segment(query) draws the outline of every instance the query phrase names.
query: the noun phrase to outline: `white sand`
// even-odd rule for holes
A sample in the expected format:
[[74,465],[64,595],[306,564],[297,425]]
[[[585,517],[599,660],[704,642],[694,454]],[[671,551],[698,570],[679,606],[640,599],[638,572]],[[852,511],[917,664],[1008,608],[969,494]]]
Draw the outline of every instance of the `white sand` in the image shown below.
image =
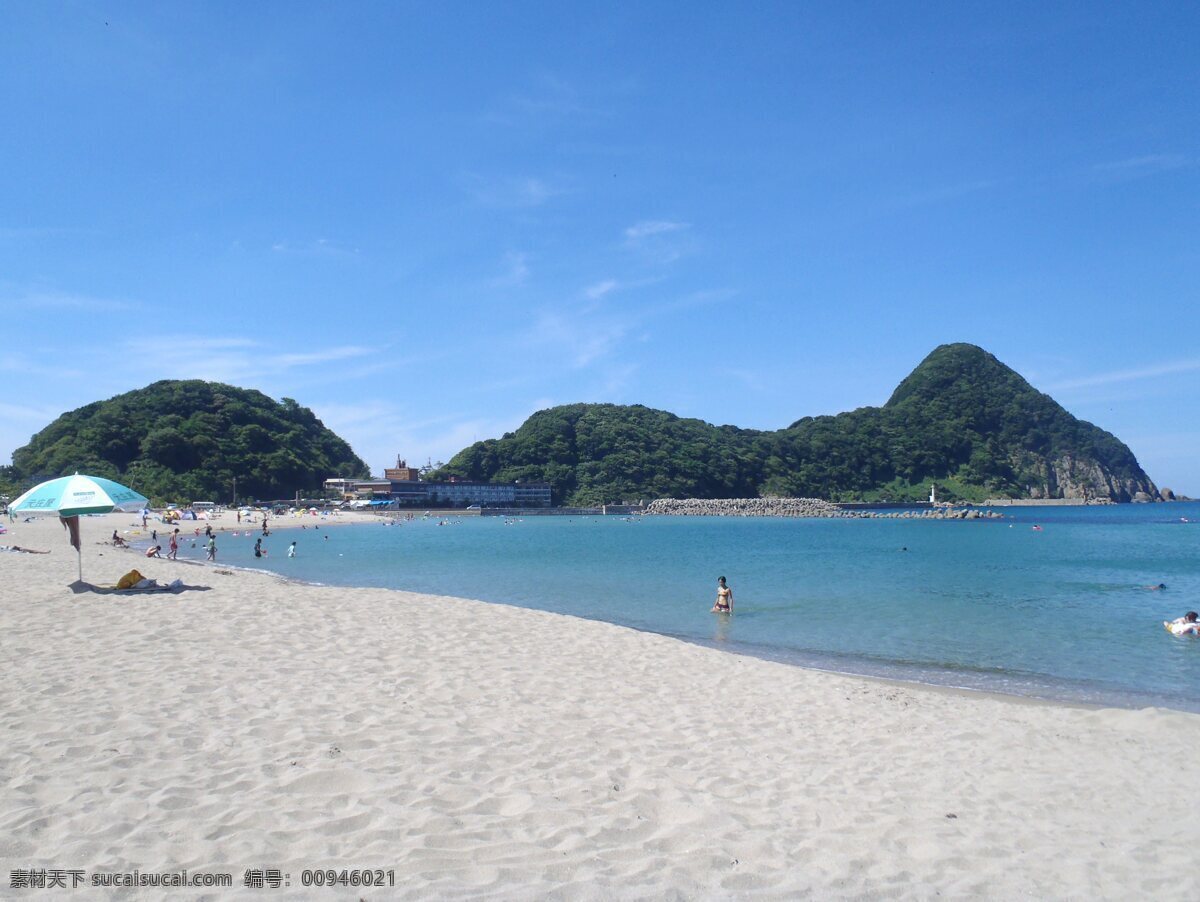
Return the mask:
[[[70,898],[298,898],[301,869],[377,867],[395,871],[396,888],[309,891],[311,897],[663,898],[1200,898],[1200,809],[1194,776],[1200,717],[1169,711],[1090,710],[838,677],[732,655],[614,626],[528,610],[398,592],[303,587],[261,575],[144,559],[93,544],[129,517],[85,519],[84,575],[108,585],[132,566],[164,582],[177,576],[213,591],[137,597],[71,594],[77,563],[56,520],[17,525],[0,543],[53,549],[49,556],[0,554],[0,897],[45,898],[55,893],[9,890],[9,870],[34,867],[234,873],[235,890],[76,891]],[[278,868],[292,876],[290,891],[240,889],[246,868]]]

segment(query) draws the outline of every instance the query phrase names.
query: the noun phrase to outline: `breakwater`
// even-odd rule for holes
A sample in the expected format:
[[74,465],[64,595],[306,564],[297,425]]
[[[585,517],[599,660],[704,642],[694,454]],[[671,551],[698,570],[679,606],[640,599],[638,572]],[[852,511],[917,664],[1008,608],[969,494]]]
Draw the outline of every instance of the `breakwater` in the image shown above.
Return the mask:
[[984,502],[985,506],[1005,507],[1010,506],[1028,507],[1041,506],[1049,507],[1102,506],[1111,505],[1117,503],[1107,498],[1084,499],[1080,498],[1050,498],[1048,499],[989,499]]
[[832,502],[810,498],[746,498],[742,499],[660,499],[652,502],[646,509],[645,515],[713,517],[772,517],[874,519],[968,520],[1001,518],[1003,514],[966,508],[938,507],[922,510],[866,510],[846,509]]

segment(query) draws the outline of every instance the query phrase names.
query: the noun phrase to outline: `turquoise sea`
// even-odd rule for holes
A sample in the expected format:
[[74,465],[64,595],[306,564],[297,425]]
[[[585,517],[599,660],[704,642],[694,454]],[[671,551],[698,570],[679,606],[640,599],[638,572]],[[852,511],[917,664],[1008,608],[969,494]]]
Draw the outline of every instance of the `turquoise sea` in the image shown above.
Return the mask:
[[[267,569],[295,579],[333,585],[388,587],[473,598],[607,621],[728,650],[816,668],[1055,699],[1132,706],[1159,705],[1200,712],[1200,639],[1175,638],[1160,623],[1200,607],[1200,502],[1081,508],[1010,508],[996,521],[944,521],[696,518],[530,517],[508,523],[502,518],[419,519],[402,524],[277,531],[266,540],[267,558],[253,558],[254,533],[234,538],[231,525],[218,537],[219,564]],[[730,617],[710,614],[717,576],[725,574],[735,593],[735,613]],[[180,556],[203,557],[188,541]],[[285,557],[290,541],[298,541],[298,557]],[[1165,583],[1163,592],[1145,587]]]

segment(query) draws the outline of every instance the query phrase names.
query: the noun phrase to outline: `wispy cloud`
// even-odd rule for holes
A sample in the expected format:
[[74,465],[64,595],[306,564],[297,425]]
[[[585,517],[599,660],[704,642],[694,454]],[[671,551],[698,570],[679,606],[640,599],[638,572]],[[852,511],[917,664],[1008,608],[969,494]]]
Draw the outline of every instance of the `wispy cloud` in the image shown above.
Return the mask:
[[536,319],[532,329],[523,331],[517,340],[564,356],[574,369],[582,369],[603,363],[611,367],[625,345],[650,341],[653,336],[646,326],[653,320],[686,310],[723,303],[737,293],[731,290],[708,290],[692,292],[679,297],[666,297],[622,309],[621,305],[600,303],[601,299],[615,291],[651,283],[659,280],[625,283],[610,279],[594,284],[584,291],[585,300],[575,300],[541,312]]
[[584,289],[585,296],[592,300],[598,300],[610,293],[618,288],[620,283],[613,279],[607,279],[594,284]]
[[275,253],[305,256],[350,258],[360,255],[360,249],[343,243],[324,238],[318,238],[310,241],[295,242],[280,240],[272,244],[271,249]]
[[619,292],[623,293],[645,288],[663,282],[663,277],[658,276],[636,279],[622,279],[610,278],[604,279],[587,286],[583,290],[583,294],[589,301],[599,301],[608,296]]
[[1200,371],[1200,359],[1193,359],[1162,363],[1143,367],[1111,371],[1073,379],[1062,380],[1048,387],[1049,392],[1061,391],[1105,385],[1110,385]]
[[304,353],[277,354],[268,359],[275,365],[283,369],[340,361],[362,357],[373,352],[370,349],[358,346],[345,346]]
[[507,252],[503,259],[503,273],[491,281],[491,286],[499,288],[507,288],[518,287],[525,284],[530,274],[529,255],[522,252]]
[[541,206],[556,197],[567,193],[568,189],[559,181],[544,177],[524,176],[489,178],[476,174],[465,174],[462,179],[464,190],[478,203],[487,207],[510,208],[533,208]]
[[1131,177],[1137,177],[1182,168],[1189,165],[1189,159],[1185,155],[1174,153],[1161,153],[1138,156],[1126,159],[1095,164],[1091,169],[1098,174]]
[[898,208],[912,208],[948,202],[994,188],[997,184],[996,180],[987,179],[971,180],[935,186],[898,196],[894,200],[894,206]]
[[546,126],[566,120],[601,119],[611,115],[607,109],[584,99],[579,90],[571,83],[553,73],[542,73],[525,89],[510,93],[500,98],[480,117],[485,125],[512,127]]
[[158,363],[164,378],[196,378],[222,382],[241,383],[273,377],[296,370],[363,357],[376,353],[376,349],[353,345],[336,346],[308,352],[280,352],[269,350],[258,342],[246,338],[197,335],[159,335],[127,340],[126,347],[129,353],[142,353],[148,348],[167,348],[172,352]]
[[586,311],[575,310],[571,311],[545,311],[537,319],[528,340],[534,344],[558,349],[566,354],[574,368],[583,368],[609,355],[629,332],[634,324],[633,320],[618,316],[599,316]]
[[25,310],[92,312],[118,312],[134,309],[135,305],[127,301],[84,294],[49,290],[36,290],[22,293],[9,295],[0,300],[0,305],[16,311]]
[[668,220],[643,220],[624,229],[624,243],[626,248],[649,262],[660,265],[670,264],[692,251],[695,242],[685,237],[691,227],[690,223]]
[[19,227],[0,227],[0,240],[14,240],[37,239],[53,236],[73,234],[94,234],[96,230],[88,229],[46,226],[21,226]]
[[[173,354],[188,353],[196,353],[234,348],[249,348],[256,347],[260,344],[252,339],[241,337],[204,336],[181,334],[161,334],[145,340],[158,346],[169,348]],[[143,342],[139,339],[138,344]]]
[[633,382],[636,375],[639,370],[639,365],[632,363],[623,363],[611,366],[602,373],[600,382],[596,389],[595,397],[605,400],[611,400],[620,398]]
[[46,406],[33,406],[0,402],[0,420],[13,420],[46,424],[64,411]]
[[389,400],[367,399],[348,404],[333,402],[312,405],[314,411],[325,424],[347,440],[358,454],[377,472],[394,464],[397,454],[418,467],[430,461],[446,460],[475,441],[496,437],[517,427],[535,408],[493,416],[483,416],[419,418],[406,404]]
[[626,228],[624,233],[627,241],[635,243],[651,236],[680,231],[690,227],[690,223],[662,220],[650,220],[637,223]]
[[12,373],[24,378],[37,377],[42,380],[67,381],[83,378],[87,375],[87,370],[80,368],[75,368],[58,359],[60,355],[52,349],[45,349],[27,354],[11,349],[0,355],[0,372]]
[[749,390],[756,392],[764,392],[768,387],[762,373],[756,371],[742,368],[726,367],[723,371],[726,376],[742,384]]

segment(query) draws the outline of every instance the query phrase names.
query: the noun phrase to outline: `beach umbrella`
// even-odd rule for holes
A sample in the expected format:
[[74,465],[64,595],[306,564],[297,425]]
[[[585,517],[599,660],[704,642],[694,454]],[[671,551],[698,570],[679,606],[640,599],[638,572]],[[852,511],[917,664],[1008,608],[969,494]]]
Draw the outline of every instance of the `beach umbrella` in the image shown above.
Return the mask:
[[135,512],[148,506],[148,499],[125,486],[104,478],[77,474],[50,480],[32,488],[17,498],[10,507],[16,513],[57,514],[69,534],[71,544],[76,548],[79,559],[79,574],[82,582],[81,545],[79,526],[79,516],[86,514],[111,512],[115,510]]

